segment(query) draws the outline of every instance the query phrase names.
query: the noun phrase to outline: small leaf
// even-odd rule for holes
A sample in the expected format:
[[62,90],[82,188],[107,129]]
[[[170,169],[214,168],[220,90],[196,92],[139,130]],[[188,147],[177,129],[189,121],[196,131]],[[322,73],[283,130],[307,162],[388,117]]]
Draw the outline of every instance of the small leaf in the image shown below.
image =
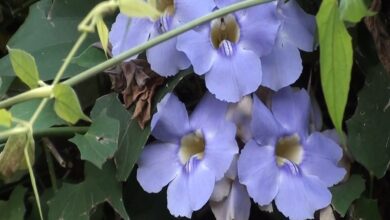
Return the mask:
[[28,53],[22,50],[18,49],[12,49],[8,48],[10,59],[13,69],[15,73],[19,78],[22,81],[26,84],[31,88],[35,88],[38,87],[39,75],[39,74],[35,61],[34,57]]
[[74,63],[80,66],[80,67],[89,68],[90,68],[102,62],[106,61],[106,57],[103,51],[100,49],[93,46],[90,46],[78,56],[72,59],[72,63]]
[[341,17],[343,20],[355,23],[359,22],[363,17],[375,15],[375,12],[370,11],[363,0],[341,0],[340,3],[340,11]]
[[25,210],[24,197],[27,190],[27,189],[21,186],[22,185],[17,185],[13,191],[12,192],[8,201],[0,201],[0,210],[2,210],[0,213],[0,219],[9,220],[17,220],[24,219],[24,216],[26,209]]
[[347,102],[350,82],[353,56],[352,43],[351,38],[346,29],[339,15],[339,10],[337,6],[337,0],[327,0],[322,2],[320,9],[316,17],[319,31],[320,53],[321,82],[327,107],[333,123],[339,133],[342,133],[342,124],[345,107]]
[[[102,97],[97,100],[94,108],[91,112],[91,117],[96,117],[104,112],[106,114],[110,117],[117,119],[120,123],[120,129],[118,149],[115,155],[115,163],[117,166],[117,179],[121,181],[126,181],[132,170],[150,134],[150,126],[148,125],[145,129],[141,129],[139,125],[135,119],[131,119],[132,113],[132,109],[130,112],[125,109],[123,105],[118,99],[116,94],[110,94]],[[169,92],[171,92],[184,77],[193,71],[189,69],[184,71],[169,79],[165,86],[163,86],[157,91],[153,101],[153,110],[155,110],[157,103]]]
[[102,17],[100,16],[99,15],[96,19],[96,26],[100,41],[102,45],[103,51],[104,49],[105,54],[107,54],[108,48],[108,43],[109,32],[107,27]]
[[146,2],[142,0],[119,0],[119,7],[121,12],[129,17],[149,17],[155,19],[159,17],[160,16],[160,12],[149,3]]
[[90,211],[98,205],[106,201],[110,204],[119,215],[124,219],[129,219],[123,204],[122,195],[122,184],[115,179],[115,166],[111,163],[107,163],[101,170],[86,162],[85,169],[85,180],[78,184],[72,184],[64,183],[63,185],[49,202],[49,210],[48,219],[80,220],[89,220]]
[[349,208],[353,201],[359,198],[361,194],[365,189],[365,182],[363,178],[361,176],[357,175],[352,175],[348,181],[340,185],[331,188],[332,196],[332,204],[336,211],[343,217],[344,217]]
[[73,89],[69,86],[61,84],[57,84],[53,89],[53,94],[55,98],[54,109],[58,116],[64,120],[73,124],[75,124],[78,120],[82,119],[88,121],[92,121],[83,113],[77,96]]
[[[29,140],[27,134],[21,134],[15,135],[9,137],[2,152],[0,154],[0,174],[3,179],[7,182],[11,181],[15,178],[16,174],[22,173],[19,171],[24,171],[28,169],[28,167],[24,155],[24,150],[26,146],[27,146],[28,150],[28,155],[29,153],[31,163],[34,164],[35,152],[35,148],[34,143]],[[28,145],[26,145],[28,141]]]
[[352,219],[365,220],[380,220],[382,219],[379,211],[377,201],[372,199],[362,198],[358,200],[357,200],[355,204],[354,210],[353,217]]
[[8,111],[4,109],[0,109],[0,124],[1,126],[10,127],[12,123],[12,114]]
[[103,114],[96,118],[94,118],[92,123],[87,133],[83,135],[75,134],[77,135],[73,138],[69,140],[78,146],[81,154],[81,159],[89,161],[101,169],[103,165],[108,158],[112,158],[117,149],[118,145],[119,129],[119,121],[111,118]]

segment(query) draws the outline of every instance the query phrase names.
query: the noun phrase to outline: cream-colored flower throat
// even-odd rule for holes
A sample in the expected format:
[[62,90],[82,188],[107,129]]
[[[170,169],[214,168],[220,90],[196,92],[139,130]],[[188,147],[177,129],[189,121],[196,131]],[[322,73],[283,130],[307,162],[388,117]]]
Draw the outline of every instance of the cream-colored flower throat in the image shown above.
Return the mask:
[[292,162],[297,165],[301,163],[302,161],[302,156],[303,152],[302,147],[300,144],[300,139],[298,135],[296,134],[292,134],[294,135],[287,136],[280,138],[277,142],[275,152],[277,165],[280,166],[284,165],[284,163],[288,161]]
[[181,163],[184,165],[189,161],[192,156],[196,156],[199,160],[203,159],[205,148],[205,142],[202,134],[199,130],[189,134],[185,136],[181,139],[179,154],[179,158]]
[[234,15],[230,14],[225,16],[215,19],[211,21],[211,41],[214,48],[218,49],[218,48],[226,46],[225,44],[237,43],[240,37],[240,29],[238,24]]
[[173,15],[175,11],[174,4],[174,0],[156,0],[157,8],[159,11],[167,13],[170,15]]

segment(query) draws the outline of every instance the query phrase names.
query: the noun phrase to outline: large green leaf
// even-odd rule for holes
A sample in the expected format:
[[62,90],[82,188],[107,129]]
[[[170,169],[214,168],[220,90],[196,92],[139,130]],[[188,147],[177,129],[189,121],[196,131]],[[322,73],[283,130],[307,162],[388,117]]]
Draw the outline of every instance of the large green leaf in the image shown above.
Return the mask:
[[389,166],[390,160],[390,144],[389,140],[390,134],[390,89],[390,80],[386,75],[385,71],[380,63],[378,63],[374,66],[368,66],[364,69],[366,73],[365,85],[358,95],[358,105],[352,118],[347,121],[349,148],[355,159],[373,173],[379,178],[384,176]]
[[380,212],[379,211],[377,201],[372,199],[362,198],[358,200],[357,199],[354,209],[353,218],[351,219],[366,220],[381,220]]
[[117,149],[118,145],[119,129],[119,121],[115,119],[109,117],[104,114],[100,114],[97,118],[93,118],[93,122],[90,127],[87,133],[83,135],[75,134],[77,135],[73,138],[69,140],[75,144],[76,144],[81,154],[81,158],[89,161],[101,169],[105,162],[108,158],[112,158]]
[[[150,126],[147,126],[143,131],[139,126],[136,120],[131,119],[132,111],[127,111],[119,100],[116,94],[109,94],[98,99],[92,112],[91,113],[91,117],[96,117],[104,111],[108,116],[119,120],[120,124],[119,146],[116,154],[115,155],[115,161],[117,168],[117,176],[118,180],[125,181],[130,174],[150,134]],[[159,90],[154,98],[154,106],[169,92],[171,92],[182,79],[193,70],[187,70],[169,79],[165,86]]]
[[343,20],[355,23],[359,22],[363,17],[368,16],[374,15],[375,13],[370,11],[366,5],[364,0],[341,0],[340,3],[340,13]]
[[73,58],[72,61],[74,63],[82,67],[86,68],[90,68],[97,65],[98,64],[107,60],[107,59],[103,51],[100,49],[94,46],[90,46],[78,56]]
[[[26,50],[34,56],[39,70],[40,70],[41,79],[46,80],[53,79],[64,59],[80,34],[77,30],[78,24],[87,14],[93,6],[100,2],[99,0],[84,0],[81,4],[79,0],[42,0],[31,6],[29,14],[25,22],[13,36],[7,44],[11,47]],[[0,75],[14,76],[15,75],[12,69],[8,55],[0,60]],[[70,65],[65,74],[64,77],[76,74],[83,69],[76,65]],[[82,46],[81,50],[97,39],[95,35]]]
[[104,202],[108,202],[122,218],[129,219],[122,201],[122,185],[115,179],[115,166],[111,163],[107,163],[101,170],[92,165],[93,164],[86,163],[85,168],[85,180],[78,184],[72,184],[64,183],[62,186],[54,196],[48,203],[49,207],[48,219],[79,220],[85,220],[89,219],[90,211],[98,205]]
[[0,211],[1,209],[0,215],[0,219],[9,220],[19,220],[24,219],[25,209],[24,201],[24,197],[27,190],[20,185],[18,185],[13,191],[8,201],[0,201]]
[[351,76],[351,70],[352,66],[353,54],[351,38],[346,29],[340,17],[337,0],[324,0],[316,17],[319,31],[320,53],[320,59],[321,81],[323,92],[330,116],[337,130],[340,132],[342,131],[342,124],[344,112],[347,101]]
[[331,188],[332,196],[332,204],[336,211],[343,217],[344,217],[349,208],[353,201],[359,198],[361,194],[365,189],[365,182],[363,178],[361,176],[357,175],[352,175],[347,182],[344,183],[335,187]]

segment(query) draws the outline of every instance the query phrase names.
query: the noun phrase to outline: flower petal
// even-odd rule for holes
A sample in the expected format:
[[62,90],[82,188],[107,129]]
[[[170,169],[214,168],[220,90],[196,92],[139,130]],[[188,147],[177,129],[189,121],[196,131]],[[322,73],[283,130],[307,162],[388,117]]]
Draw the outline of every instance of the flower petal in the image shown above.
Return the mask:
[[245,187],[236,179],[232,184],[231,190],[227,198],[222,201],[218,202],[209,202],[214,215],[217,220],[228,220],[235,219],[242,220],[249,219],[251,203],[250,199]]
[[238,149],[237,143],[235,139],[236,130],[235,126],[231,123],[232,124],[227,124],[223,127],[220,127],[219,132],[215,134],[215,136],[210,138],[206,138],[206,147],[204,156],[203,161],[207,167],[214,171],[216,179],[217,180],[221,179],[227,171],[231,164],[235,154],[237,154],[239,150]]
[[[230,56],[219,55],[213,64],[212,69],[205,75],[206,86],[210,92],[214,94],[218,99],[230,102],[237,102],[244,96],[255,91],[261,83],[262,73],[260,60],[254,52],[242,49],[237,47],[234,54]],[[220,82],[222,78],[224,82]]]
[[272,97],[272,111],[276,119],[281,125],[289,133],[298,133],[303,140],[307,136],[308,132],[310,112],[310,100],[309,96],[306,91],[303,89],[296,91],[289,87],[287,87],[275,93]]
[[205,15],[213,10],[215,6],[215,4],[213,0],[204,0],[200,3],[199,4],[199,0],[176,0],[174,1],[175,7],[175,14],[174,16],[178,19],[180,23],[185,23]]
[[280,136],[282,129],[268,108],[254,95],[253,102],[253,108],[251,126],[252,134],[254,138],[259,144],[264,145],[275,145],[276,139]]
[[176,217],[183,216],[188,218],[192,218],[191,217],[193,211],[191,208],[189,191],[188,182],[188,177],[187,173],[183,170],[169,185],[167,191],[167,205],[170,212],[170,213]]
[[228,104],[217,99],[211,94],[206,92],[202,99],[198,104],[193,112],[190,117],[190,125],[193,130],[200,129],[202,130],[204,135],[207,140],[215,136],[217,132],[219,132],[221,128],[225,126],[225,124],[233,124],[226,119],[226,115],[228,107]]
[[232,180],[228,178],[225,177],[215,183],[215,188],[214,186],[213,192],[210,198],[210,201],[219,202],[221,201],[229,195],[231,188],[231,184]]
[[281,20],[277,17],[276,10],[277,4],[275,0],[274,2],[267,3],[247,9],[241,13],[237,13],[240,26],[241,30],[240,40],[240,44],[247,50],[251,50],[256,53],[260,57],[266,55],[270,53],[275,43],[278,32],[281,22]]
[[207,167],[200,161],[199,161],[194,157],[190,159],[189,163],[194,163],[190,166],[195,166],[188,175],[188,186],[191,209],[195,211],[203,207],[210,198],[214,188],[215,182],[215,176],[213,171]]
[[222,8],[235,3],[239,2],[241,0],[215,0],[215,2],[218,8]]
[[279,177],[280,173],[275,160],[274,150],[274,146],[260,146],[253,140],[246,144],[244,148],[241,152],[241,155],[238,161],[238,173],[240,182],[246,186],[249,194],[253,199],[257,203],[261,205],[266,205],[270,203],[275,197],[278,191],[278,185]]
[[295,0],[291,0],[286,3],[282,4],[280,12],[284,23],[281,31],[285,33],[288,37],[291,42],[296,46],[301,49],[309,52],[315,50],[314,43],[314,38],[316,30],[316,25],[315,16],[306,13],[299,5]]
[[208,27],[204,27],[201,31],[197,32],[193,30],[191,30],[179,36],[177,42],[177,49],[184,52],[190,60],[196,74],[200,75],[204,74],[211,69],[212,65],[216,58],[217,54],[216,50],[213,47],[210,40],[209,31]]
[[[162,43],[158,44],[151,48],[147,50],[146,55],[149,62],[153,71],[162,76],[166,77],[175,75],[179,71],[187,68],[191,65],[186,55],[182,52],[176,49],[177,37],[168,40]],[[153,31],[150,38],[153,38],[159,35],[157,31]]]
[[313,176],[295,175],[288,171],[283,171],[285,172],[280,172],[280,176],[279,191],[275,199],[275,203],[279,211],[292,220],[312,219],[315,211],[325,207],[330,204],[331,200],[331,194],[324,184],[317,178]]
[[150,193],[155,193],[160,191],[166,185],[172,180],[173,180],[180,171],[181,167],[180,163],[177,158],[177,154],[178,146],[174,144],[159,143],[155,143],[145,147],[137,163],[138,164],[137,175],[137,179],[140,184],[144,190]]
[[301,74],[303,69],[302,62],[299,50],[287,40],[286,40],[284,36],[279,36],[273,49],[271,53],[261,58],[263,71],[262,85],[276,91],[284,87],[288,86],[292,84],[298,79]]
[[329,187],[341,181],[346,173],[346,170],[338,166],[338,163],[342,156],[342,151],[341,147],[336,144],[333,140],[320,133],[316,132],[311,134],[304,144],[304,155],[303,160],[300,166],[304,173],[316,176],[322,181]]
[[169,142],[178,143],[181,137],[185,135],[189,130],[189,121],[187,112],[184,104],[173,94],[169,92],[157,105],[157,112],[153,116],[151,124],[152,131],[152,135],[157,139],[162,141]]
[[[123,14],[119,13],[115,21],[112,26],[111,30],[109,34],[109,39],[112,46],[112,53],[114,57],[127,50],[146,42],[149,39],[151,31],[153,30],[153,22],[147,19],[139,18],[135,18],[131,19]],[[138,56],[138,55],[129,58],[129,60],[134,58]]]

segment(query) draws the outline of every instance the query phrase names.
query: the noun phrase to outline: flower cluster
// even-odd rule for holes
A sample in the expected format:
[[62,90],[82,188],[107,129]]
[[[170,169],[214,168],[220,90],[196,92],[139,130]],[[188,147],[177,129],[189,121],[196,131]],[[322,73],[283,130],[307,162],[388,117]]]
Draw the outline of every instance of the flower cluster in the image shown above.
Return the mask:
[[[190,116],[184,104],[173,94],[168,94],[158,105],[151,122],[152,134],[156,140],[145,147],[138,161],[137,179],[144,190],[150,193],[160,192],[167,185],[168,208],[172,215],[190,217],[193,212],[203,207],[208,201],[217,219],[249,219],[251,199],[260,206],[270,205],[274,202],[278,210],[292,220],[312,218],[315,211],[330,205],[331,195],[328,188],[342,180],[346,172],[338,164],[343,152],[335,141],[319,131],[318,121],[311,120],[313,109],[309,95],[305,89],[297,90],[290,87],[299,77],[303,69],[300,50],[309,52],[315,49],[314,35],[316,27],[314,17],[306,13],[295,0],[276,0],[220,17],[147,50],[146,57],[153,71],[164,77],[175,75],[181,70],[192,66],[195,74],[203,77],[208,91]],[[159,0],[157,6],[163,15],[156,21],[138,18],[131,20],[120,13],[110,31],[110,40],[114,56],[187,22],[239,1],[235,0]],[[260,86],[267,87],[272,91],[263,103],[254,93]],[[237,143],[236,137],[240,138],[244,144]],[[243,113],[242,106],[246,109]]]

